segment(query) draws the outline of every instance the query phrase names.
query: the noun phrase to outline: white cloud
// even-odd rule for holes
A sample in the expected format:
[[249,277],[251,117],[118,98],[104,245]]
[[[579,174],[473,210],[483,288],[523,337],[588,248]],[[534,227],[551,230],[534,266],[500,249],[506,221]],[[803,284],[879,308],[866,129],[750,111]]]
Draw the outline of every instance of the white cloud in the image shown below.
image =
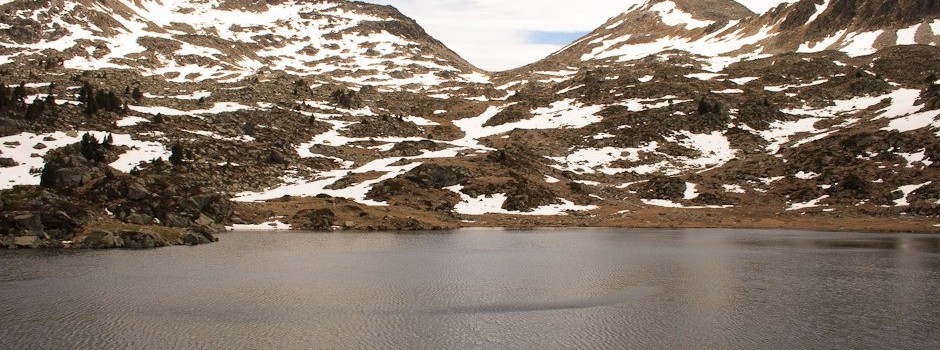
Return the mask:
[[[559,49],[564,45],[531,43],[529,34],[533,32],[589,32],[597,28],[608,19],[621,13],[632,5],[643,0],[484,0],[365,0],[369,2],[394,6],[407,16],[413,18],[431,34],[476,66],[489,70],[503,70],[517,67],[534,62]],[[790,2],[796,0],[737,0],[757,12],[763,12],[781,2]]]

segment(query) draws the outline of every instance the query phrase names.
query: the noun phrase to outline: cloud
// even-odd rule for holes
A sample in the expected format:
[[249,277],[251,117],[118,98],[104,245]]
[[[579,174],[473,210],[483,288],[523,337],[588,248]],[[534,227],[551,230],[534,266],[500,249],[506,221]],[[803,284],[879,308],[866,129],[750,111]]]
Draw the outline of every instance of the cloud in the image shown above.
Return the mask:
[[[643,2],[643,0],[470,0],[365,0],[368,2],[394,6],[407,16],[413,18],[431,34],[476,66],[488,70],[502,70],[514,68],[536,61],[556,51],[571,41],[578,38],[579,34],[592,31],[609,19],[621,13],[634,4]],[[754,10],[762,12],[779,2],[796,0],[738,0]]]

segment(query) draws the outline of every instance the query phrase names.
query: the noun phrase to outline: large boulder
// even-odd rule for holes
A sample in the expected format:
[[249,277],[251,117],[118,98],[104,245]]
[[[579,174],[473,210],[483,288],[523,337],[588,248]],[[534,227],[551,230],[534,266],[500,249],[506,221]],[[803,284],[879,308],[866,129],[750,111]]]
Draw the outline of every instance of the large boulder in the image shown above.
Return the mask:
[[102,249],[119,248],[123,247],[123,239],[118,235],[111,232],[97,230],[90,233],[82,239],[77,246],[82,248],[91,249]]
[[505,210],[523,212],[530,212],[539,207],[561,203],[558,196],[549,188],[538,183],[527,180],[521,176],[517,176],[507,184],[510,188],[506,194],[507,198],[501,207]]
[[464,184],[469,180],[471,175],[470,171],[466,168],[458,166],[445,166],[434,164],[422,164],[403,175],[404,178],[424,188],[441,188]]
[[22,233],[21,235],[31,234],[35,234],[43,232],[43,225],[41,217],[32,213],[24,213],[13,217],[14,225],[16,229]]
[[148,232],[125,231],[120,233],[119,236],[123,242],[124,248],[131,249],[150,249],[167,246],[167,242],[159,234]]
[[146,214],[138,213],[134,213],[127,216],[124,221],[131,224],[140,225],[149,225],[154,224],[154,218]]
[[294,215],[291,221],[293,227],[301,230],[324,231],[331,231],[336,220],[335,214],[330,209],[310,209],[301,211]]
[[16,161],[11,158],[4,158],[0,157],[0,168],[4,168],[17,166],[19,165]]
[[94,167],[70,167],[57,169],[54,174],[54,185],[56,189],[61,190],[73,189],[89,183],[94,180],[105,175],[102,170]]
[[678,178],[665,176],[654,176],[639,189],[638,193],[642,198],[649,199],[660,199],[676,201],[684,198],[686,189],[686,182],[683,180]]
[[133,183],[129,184],[126,192],[126,196],[128,199],[137,201],[146,199],[151,197],[152,195],[144,185],[138,182]]

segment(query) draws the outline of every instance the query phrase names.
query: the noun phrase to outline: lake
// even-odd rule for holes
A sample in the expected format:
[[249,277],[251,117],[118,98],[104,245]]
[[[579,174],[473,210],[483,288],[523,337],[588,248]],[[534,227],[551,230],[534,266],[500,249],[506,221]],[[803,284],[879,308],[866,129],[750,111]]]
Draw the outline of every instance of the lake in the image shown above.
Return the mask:
[[218,244],[193,247],[172,247],[149,251],[0,251],[0,344],[7,349],[545,349],[568,348],[697,349],[940,349],[940,236],[867,234],[758,230],[648,230],[556,229],[548,230],[460,230],[441,234],[236,232],[222,235]]

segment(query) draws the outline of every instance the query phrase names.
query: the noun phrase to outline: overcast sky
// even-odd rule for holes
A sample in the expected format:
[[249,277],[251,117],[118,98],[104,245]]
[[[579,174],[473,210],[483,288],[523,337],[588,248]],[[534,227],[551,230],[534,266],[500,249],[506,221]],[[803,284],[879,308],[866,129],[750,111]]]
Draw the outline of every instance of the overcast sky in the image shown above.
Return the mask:
[[[364,0],[372,3],[393,5],[406,15],[417,20],[428,32],[476,66],[489,70],[503,70],[518,67],[538,60],[559,49],[575,39],[597,28],[608,19],[624,11],[631,5],[642,0]],[[759,14],[783,2],[793,2],[797,0],[736,0]]]

